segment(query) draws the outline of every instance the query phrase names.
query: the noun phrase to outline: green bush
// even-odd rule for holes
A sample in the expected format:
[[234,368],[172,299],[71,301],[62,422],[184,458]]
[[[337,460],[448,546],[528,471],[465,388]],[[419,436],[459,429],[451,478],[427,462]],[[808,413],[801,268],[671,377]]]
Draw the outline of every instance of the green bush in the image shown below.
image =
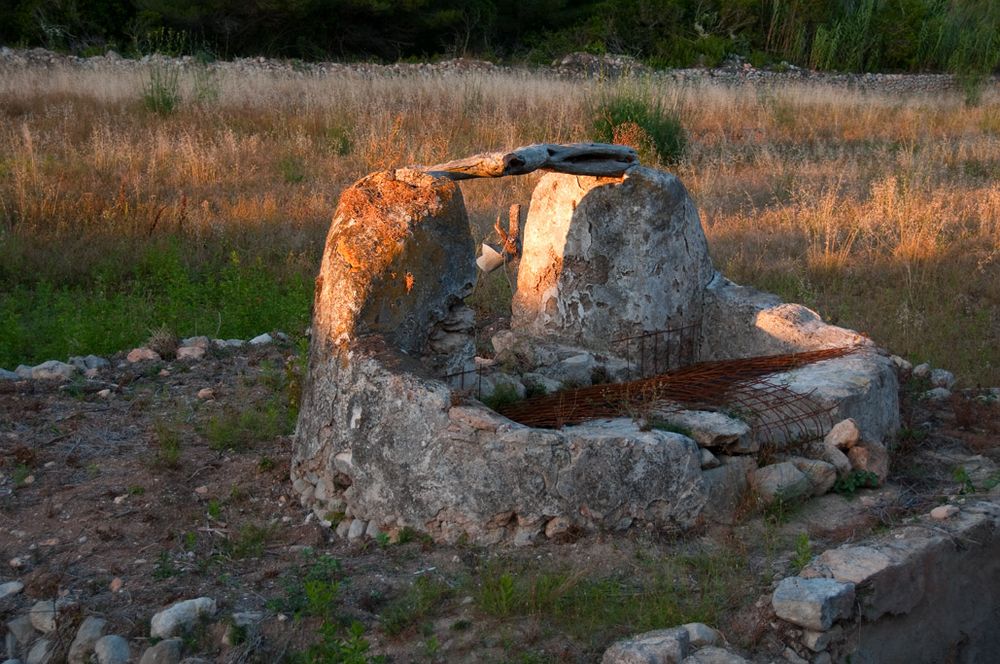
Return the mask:
[[624,92],[605,97],[592,112],[592,137],[596,142],[628,144],[637,149],[643,162],[669,164],[678,163],[686,152],[687,137],[677,113],[664,107],[661,102],[647,95]]

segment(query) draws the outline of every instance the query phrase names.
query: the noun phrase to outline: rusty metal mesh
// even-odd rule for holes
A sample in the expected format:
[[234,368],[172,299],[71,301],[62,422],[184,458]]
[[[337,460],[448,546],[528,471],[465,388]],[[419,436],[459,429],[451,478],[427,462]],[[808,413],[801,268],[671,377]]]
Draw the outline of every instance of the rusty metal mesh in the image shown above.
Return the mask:
[[809,364],[839,357],[858,351],[858,347],[842,347],[807,352],[696,363],[648,378],[622,383],[596,385],[533,398],[501,407],[498,412],[513,420],[532,427],[557,428],[590,420],[626,416],[647,417],[675,409],[687,408],[727,411],[752,425],[756,435],[779,436],[788,441],[828,428],[832,405],[824,405],[811,398],[811,393],[796,392],[768,377]]

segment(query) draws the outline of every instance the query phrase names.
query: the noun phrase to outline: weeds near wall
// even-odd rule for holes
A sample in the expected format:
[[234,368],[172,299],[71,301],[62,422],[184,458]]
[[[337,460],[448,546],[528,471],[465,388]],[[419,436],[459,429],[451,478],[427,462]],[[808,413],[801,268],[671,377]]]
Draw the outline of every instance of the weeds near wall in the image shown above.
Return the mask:
[[688,139],[677,113],[665,107],[662,101],[650,95],[637,92],[615,92],[601,100],[592,112],[592,136],[596,142],[627,144],[639,151],[641,160],[646,163],[676,164],[683,157]]

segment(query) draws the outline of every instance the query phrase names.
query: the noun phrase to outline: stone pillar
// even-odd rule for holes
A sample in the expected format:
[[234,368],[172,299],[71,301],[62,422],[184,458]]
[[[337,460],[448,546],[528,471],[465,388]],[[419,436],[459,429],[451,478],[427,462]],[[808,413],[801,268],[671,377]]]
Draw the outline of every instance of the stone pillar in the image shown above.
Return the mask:
[[512,331],[539,337],[552,337],[591,348],[606,348],[613,338],[701,323],[703,291],[715,274],[695,205],[679,180],[671,174],[639,166],[620,179],[551,174],[542,178],[534,191],[524,231],[523,248],[513,306]]

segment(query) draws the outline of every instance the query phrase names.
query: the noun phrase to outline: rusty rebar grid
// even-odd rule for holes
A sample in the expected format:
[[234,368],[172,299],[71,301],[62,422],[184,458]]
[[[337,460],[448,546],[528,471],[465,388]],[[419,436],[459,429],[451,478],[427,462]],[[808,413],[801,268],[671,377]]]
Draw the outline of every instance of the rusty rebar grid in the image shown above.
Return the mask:
[[788,441],[799,437],[792,428],[822,430],[822,417],[829,416],[830,409],[815,402],[809,393],[798,393],[781,384],[767,380],[766,376],[791,370],[812,363],[844,356],[860,349],[853,346],[779,355],[696,363],[652,377],[623,383],[591,386],[533,398],[505,406],[498,412],[519,423],[540,428],[557,428],[596,419],[644,415],[658,402],[677,403],[690,407],[735,412],[760,431],[770,434],[780,429]]

